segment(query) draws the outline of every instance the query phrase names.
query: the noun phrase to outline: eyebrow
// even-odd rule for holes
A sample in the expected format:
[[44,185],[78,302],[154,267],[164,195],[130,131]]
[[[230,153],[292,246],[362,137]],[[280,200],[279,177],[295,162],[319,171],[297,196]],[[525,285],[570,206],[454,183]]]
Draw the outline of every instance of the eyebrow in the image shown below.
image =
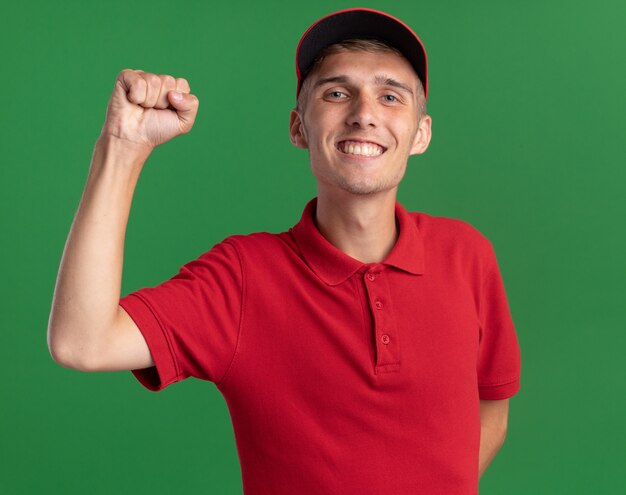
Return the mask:
[[330,77],[322,78],[316,81],[314,87],[316,88],[325,84],[330,83],[339,83],[343,84],[348,82],[348,78],[345,76],[332,76]]
[[397,88],[405,91],[412,95],[414,94],[413,90],[407,85],[392,78],[384,76],[375,76],[375,83],[379,85],[389,86]]
[[[409,86],[390,77],[380,75],[375,77],[374,81],[376,85],[386,86],[390,86],[404,91],[414,96],[413,90]],[[337,76],[332,76],[320,79],[315,82],[314,88],[321,86],[328,83],[337,83],[344,84],[349,82],[348,76],[339,75]]]

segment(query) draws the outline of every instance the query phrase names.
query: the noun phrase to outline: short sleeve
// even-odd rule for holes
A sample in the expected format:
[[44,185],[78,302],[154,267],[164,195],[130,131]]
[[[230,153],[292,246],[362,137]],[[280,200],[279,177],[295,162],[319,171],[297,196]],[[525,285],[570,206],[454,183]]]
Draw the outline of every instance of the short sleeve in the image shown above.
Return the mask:
[[232,360],[237,344],[242,305],[243,277],[240,260],[234,245],[225,240],[197,259],[184,265],[174,277],[155,287],[141,289],[120,299],[119,303],[138,326],[146,341],[155,363],[154,367],[131,371],[141,384],[153,391],[159,391],[173,383],[191,377],[217,382],[224,376]]
[[499,400],[509,398],[516,394],[520,386],[521,363],[520,350],[514,324],[511,316],[503,282],[493,250],[490,245],[489,258],[483,281],[479,300],[480,340],[477,372],[478,376],[479,394],[480,399],[489,400]]

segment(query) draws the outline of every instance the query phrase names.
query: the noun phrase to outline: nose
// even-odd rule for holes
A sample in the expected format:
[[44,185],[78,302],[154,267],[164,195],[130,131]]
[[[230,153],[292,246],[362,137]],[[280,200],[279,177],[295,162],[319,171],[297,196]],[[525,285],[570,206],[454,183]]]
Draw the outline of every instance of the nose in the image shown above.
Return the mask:
[[371,97],[367,95],[360,94],[360,95],[352,100],[349,113],[347,117],[347,125],[364,128],[376,127],[375,102]]

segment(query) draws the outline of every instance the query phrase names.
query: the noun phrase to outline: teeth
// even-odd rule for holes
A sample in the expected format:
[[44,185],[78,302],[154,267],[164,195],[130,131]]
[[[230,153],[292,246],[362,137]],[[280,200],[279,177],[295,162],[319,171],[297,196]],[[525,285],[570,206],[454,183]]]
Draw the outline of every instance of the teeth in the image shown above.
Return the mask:
[[344,153],[363,156],[368,156],[373,157],[381,155],[384,151],[382,147],[374,143],[367,143],[348,141],[344,141],[339,144],[339,149]]

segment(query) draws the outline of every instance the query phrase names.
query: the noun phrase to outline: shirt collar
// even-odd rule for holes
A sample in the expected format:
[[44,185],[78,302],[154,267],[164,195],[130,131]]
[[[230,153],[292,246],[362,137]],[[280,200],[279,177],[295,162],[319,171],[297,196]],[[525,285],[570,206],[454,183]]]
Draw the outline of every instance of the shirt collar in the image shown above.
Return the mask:
[[[330,285],[337,285],[343,282],[366,265],[341,251],[324,238],[315,225],[314,220],[316,210],[317,198],[313,198],[306,206],[299,222],[289,231],[296,243],[306,263],[321,280]],[[399,227],[399,237],[388,257],[381,263],[415,275],[424,274],[424,255],[422,238],[414,218],[396,201],[395,214]]]

